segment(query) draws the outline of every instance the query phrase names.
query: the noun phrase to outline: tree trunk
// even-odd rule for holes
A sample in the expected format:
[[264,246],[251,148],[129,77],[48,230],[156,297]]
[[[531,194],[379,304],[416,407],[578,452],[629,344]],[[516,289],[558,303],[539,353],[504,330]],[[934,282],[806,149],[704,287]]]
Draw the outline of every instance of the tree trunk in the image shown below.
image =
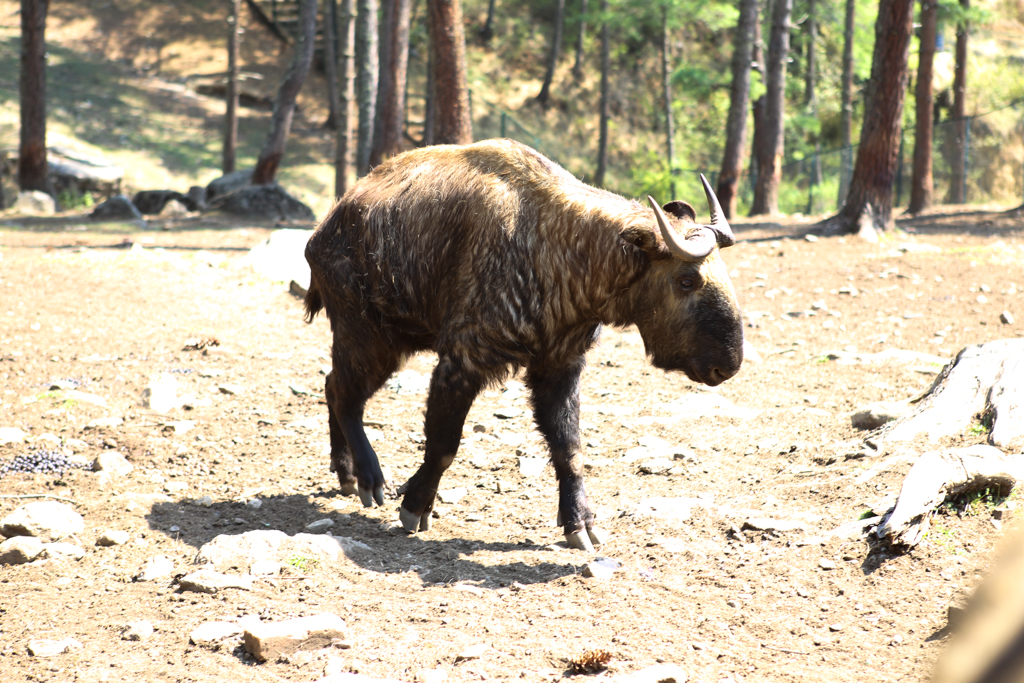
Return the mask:
[[239,39],[240,0],[232,0],[232,8],[228,23],[230,28],[228,39],[228,70],[226,102],[225,129],[223,147],[222,171],[225,175],[235,171],[238,128],[238,88],[239,68],[238,61]]
[[564,23],[565,5],[565,0],[556,0],[556,9],[555,22],[550,51],[545,75],[542,87],[536,99],[542,106],[546,106],[549,101],[551,84],[553,80],[554,74],[560,54]]
[[837,201],[840,207],[845,203],[849,188],[849,183],[852,172],[852,126],[853,104],[853,49],[855,29],[855,0],[846,0],[844,31],[844,44],[842,60],[841,111],[841,122],[840,127],[842,151],[839,188]]
[[21,0],[20,122],[20,139],[18,163],[18,184],[22,191],[33,190],[52,192],[48,180],[48,170],[46,140],[46,84],[45,63],[46,59],[45,28],[49,0]]
[[357,11],[355,33],[355,43],[356,95],[358,106],[358,125],[356,163],[357,175],[361,177],[369,173],[375,121],[379,71],[378,66],[378,24],[377,17],[378,5],[377,0],[357,0]]
[[937,0],[921,0],[921,25],[919,41],[919,60],[916,89],[916,123],[911,194],[908,212],[915,215],[932,205],[934,191],[932,169],[933,115],[933,66],[937,28]]
[[663,86],[664,109],[666,124],[666,148],[667,166],[669,174],[669,199],[675,199],[674,144],[674,124],[672,106],[669,60],[669,48],[668,11],[667,7],[662,7],[662,43],[661,47]]
[[324,127],[333,130],[337,130],[340,104],[340,98],[338,90],[338,43],[337,39],[338,23],[337,0],[324,0],[324,59],[328,106],[328,116]]
[[597,187],[604,187],[607,169],[608,153],[608,129],[609,95],[610,47],[610,41],[609,28],[607,20],[608,8],[608,0],[602,0],[601,5],[602,22],[601,35],[601,71],[599,127],[599,145],[597,167],[594,183]]
[[461,0],[428,0],[432,32],[431,38],[435,67],[435,86],[437,113],[437,127],[435,139],[436,144],[469,144],[473,141],[467,82],[465,44],[461,4]]
[[375,133],[375,142],[370,161],[371,165],[375,166],[400,152],[404,125],[405,99],[412,0],[385,0],[387,7],[385,13],[386,21],[383,38],[388,47],[381,50],[381,74],[378,93],[378,124]]
[[348,188],[348,178],[349,160],[352,138],[352,103],[354,99],[354,37],[355,21],[354,0],[341,0],[338,34],[338,52],[340,75],[338,119],[335,158],[335,193],[338,198],[344,195]]
[[[951,162],[951,177],[950,186],[946,202],[953,204],[962,204],[966,202],[965,182],[966,178],[966,168],[965,157],[967,126],[965,115],[966,72],[968,51],[967,52],[969,27],[965,20],[957,29],[955,52],[954,93],[953,109],[951,115],[955,128],[955,140],[953,158]],[[963,9],[969,9],[971,0],[959,0]]]
[[732,82],[730,92],[730,105],[727,122],[726,141],[721,170],[717,185],[717,194],[726,218],[731,219],[736,216],[739,178],[742,170],[742,158],[746,141],[747,110],[750,92],[750,77],[754,28],[758,18],[758,0],[740,0],[739,16],[734,39],[734,49],[732,61]]
[[818,28],[816,18],[817,4],[816,0],[809,0],[808,15],[805,26],[807,34],[807,44],[805,78],[804,105],[814,111],[817,105],[815,84],[817,76],[816,43],[818,35]]
[[574,79],[578,81],[582,79],[583,75],[584,43],[586,27],[586,19],[588,0],[580,0],[580,18],[578,28],[575,50],[575,61],[572,71]]
[[[427,146],[434,145],[437,115],[436,92],[435,57],[433,49],[428,49],[427,77],[426,86],[426,96],[424,106],[424,124],[422,145]],[[433,33],[431,16],[428,11],[427,18],[429,36]]]
[[253,173],[252,184],[256,185],[272,183],[284,153],[294,113],[297,97],[308,74],[312,60],[315,40],[317,7],[317,0],[302,0],[300,11],[300,21],[301,33],[291,62],[279,88],[275,102],[271,123],[271,129]]
[[493,37],[494,32],[493,30],[495,10],[495,0],[489,0],[488,6],[488,10],[484,26],[480,29],[478,34],[482,42],[486,45]]
[[881,0],[876,25],[876,35],[862,131],[848,197],[845,205],[837,215],[822,224],[830,232],[856,233],[867,228],[864,236],[870,236],[872,230],[888,230],[892,223],[892,188],[898,161],[901,132],[901,121],[908,75],[907,67],[910,39],[913,32],[913,0]]
[[772,25],[767,62],[766,95],[762,144],[757,151],[758,161],[758,176],[750,215],[778,214],[778,193],[784,149],[784,111],[786,64],[789,48],[789,24],[793,0],[776,0],[772,15]]

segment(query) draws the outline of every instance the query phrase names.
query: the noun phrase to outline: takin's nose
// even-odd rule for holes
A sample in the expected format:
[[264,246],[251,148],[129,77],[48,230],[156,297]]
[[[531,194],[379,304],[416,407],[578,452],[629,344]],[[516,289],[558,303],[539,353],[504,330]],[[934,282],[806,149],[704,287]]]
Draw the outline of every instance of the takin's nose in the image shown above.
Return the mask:
[[724,382],[737,374],[740,368],[738,364],[735,368],[728,368],[712,367],[709,371],[707,384],[710,386],[716,386]]

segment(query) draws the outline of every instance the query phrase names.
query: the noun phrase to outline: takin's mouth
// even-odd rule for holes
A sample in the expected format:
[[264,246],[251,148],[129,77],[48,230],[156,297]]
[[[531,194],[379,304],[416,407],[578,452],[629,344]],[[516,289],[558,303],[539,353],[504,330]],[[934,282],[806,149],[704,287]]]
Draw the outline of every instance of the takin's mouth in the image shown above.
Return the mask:
[[737,374],[739,368],[732,370],[726,370],[716,367],[701,367],[691,359],[685,358],[664,359],[655,356],[650,360],[653,366],[666,371],[682,371],[691,381],[712,387],[717,386]]

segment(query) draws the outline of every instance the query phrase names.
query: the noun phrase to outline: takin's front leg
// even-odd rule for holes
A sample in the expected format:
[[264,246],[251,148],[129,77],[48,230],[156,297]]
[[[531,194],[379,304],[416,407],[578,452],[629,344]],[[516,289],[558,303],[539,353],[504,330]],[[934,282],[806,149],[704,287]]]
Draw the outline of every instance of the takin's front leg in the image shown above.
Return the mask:
[[327,377],[325,385],[325,395],[328,405],[331,440],[331,469],[336,471],[344,496],[357,492],[364,507],[384,504],[384,477],[376,454],[366,436],[362,422],[366,399],[352,389],[351,385],[345,382],[343,378],[350,375],[337,372],[338,364],[335,360],[335,368]]
[[548,444],[559,485],[558,524],[562,526],[569,547],[593,552],[594,546],[604,543],[606,535],[594,527],[594,516],[585,489],[582,473],[583,465],[579,437],[580,377],[584,364],[583,356],[568,365],[556,368],[530,368],[525,380],[532,393],[532,403],[535,422]]
[[400,510],[400,520],[405,530],[411,533],[429,530],[431,515],[441,476],[453,462],[459,446],[466,417],[473,402],[484,383],[483,378],[465,369],[465,365],[458,359],[442,355],[432,374],[424,428],[425,444],[424,462],[406,485],[406,491]]

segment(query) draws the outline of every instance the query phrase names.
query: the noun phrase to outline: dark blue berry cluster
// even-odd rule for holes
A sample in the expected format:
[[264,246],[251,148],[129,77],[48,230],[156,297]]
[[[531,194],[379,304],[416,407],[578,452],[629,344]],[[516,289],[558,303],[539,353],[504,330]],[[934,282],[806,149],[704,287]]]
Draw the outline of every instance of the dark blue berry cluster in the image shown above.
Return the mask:
[[54,450],[44,450],[40,449],[16,456],[11,460],[0,463],[0,479],[11,473],[25,472],[30,473],[54,473],[59,474],[69,469],[78,468],[85,469],[90,468],[88,464],[72,463],[62,451]]

